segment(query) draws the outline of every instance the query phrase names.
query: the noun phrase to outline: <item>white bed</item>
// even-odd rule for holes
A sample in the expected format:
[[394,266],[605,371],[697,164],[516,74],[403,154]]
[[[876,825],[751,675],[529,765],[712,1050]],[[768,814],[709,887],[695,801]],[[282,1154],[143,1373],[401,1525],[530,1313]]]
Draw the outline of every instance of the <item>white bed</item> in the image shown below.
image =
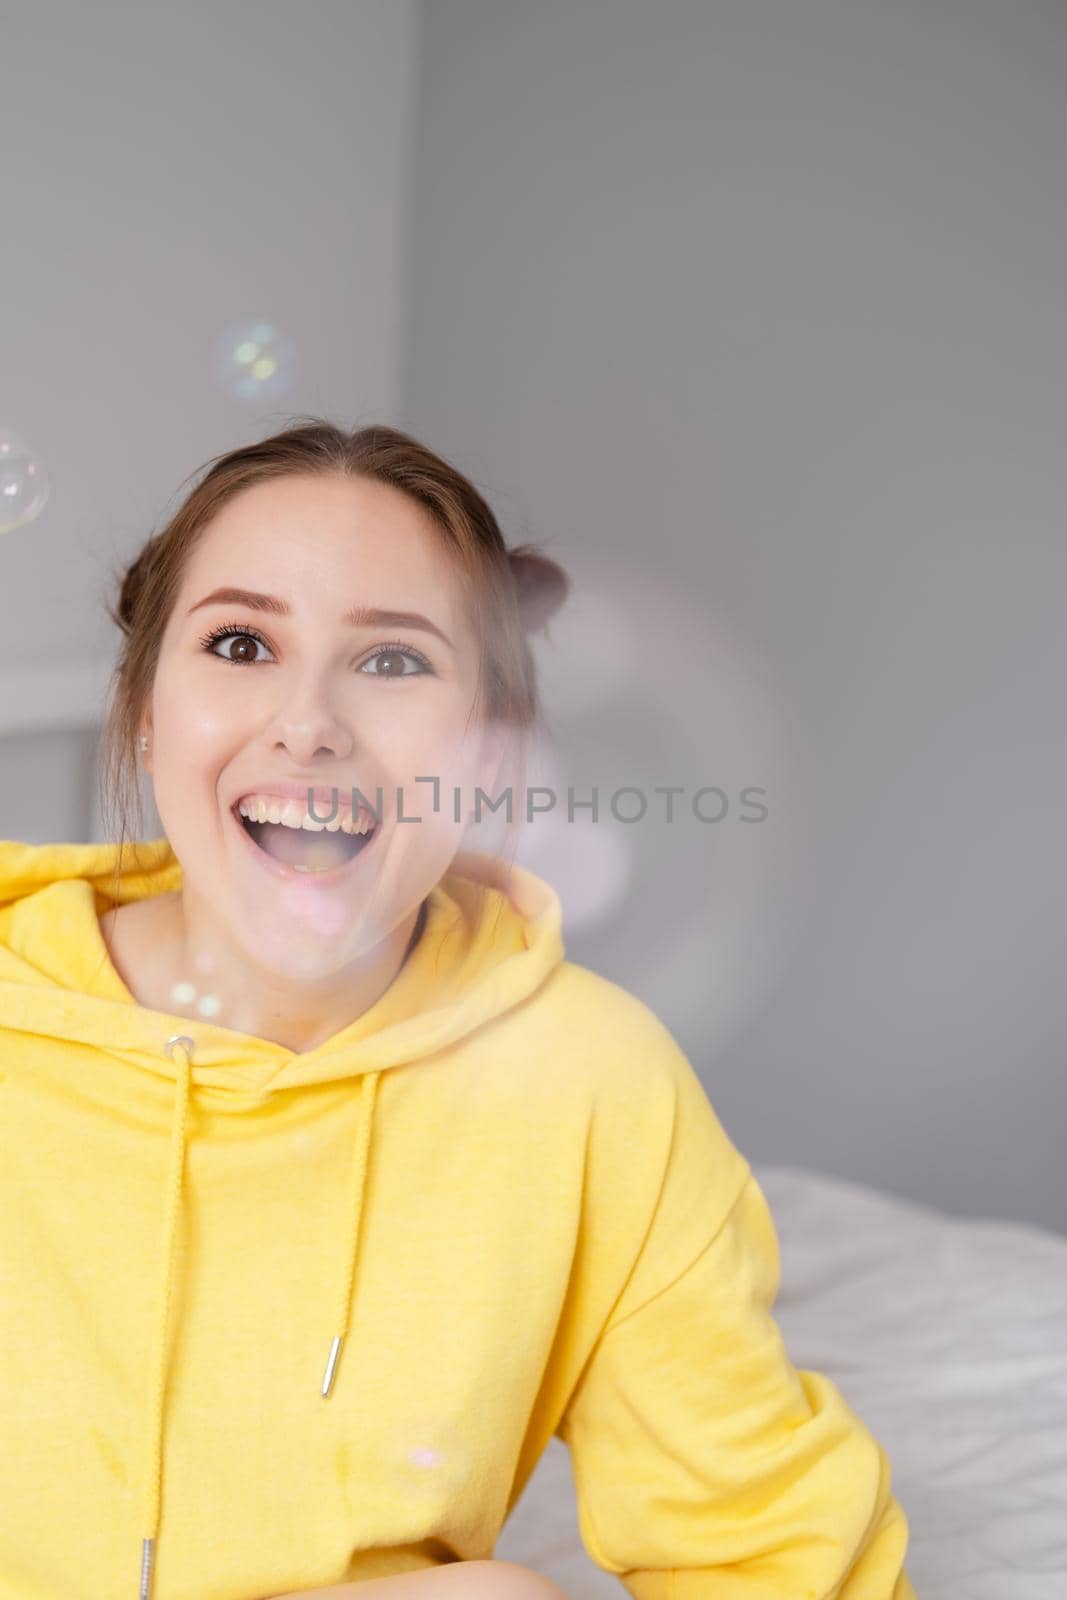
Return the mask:
[[[783,1276],[774,1312],[794,1365],[826,1372],[885,1447],[893,1468],[893,1490],[908,1515],[911,1531],[906,1567],[920,1600],[1067,1600],[1067,1237],[1024,1224],[956,1218],[868,1187],[794,1167],[753,1167],[776,1219]],[[552,1577],[573,1600],[610,1600],[625,1593],[618,1579],[595,1566],[580,1544],[568,1451],[554,1438],[497,1543],[496,1557],[522,1562]]]

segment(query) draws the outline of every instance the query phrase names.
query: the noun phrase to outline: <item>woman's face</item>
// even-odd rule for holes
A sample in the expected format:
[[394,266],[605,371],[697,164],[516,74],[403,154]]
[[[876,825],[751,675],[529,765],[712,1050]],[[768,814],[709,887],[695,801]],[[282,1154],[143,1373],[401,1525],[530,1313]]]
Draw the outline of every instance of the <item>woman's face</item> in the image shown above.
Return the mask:
[[[321,980],[370,954],[417,907],[450,864],[462,840],[478,784],[490,794],[497,774],[496,748],[473,714],[480,659],[451,562],[427,513],[400,491],[376,482],[335,476],[287,476],[245,489],[216,515],[192,555],[163,637],[146,728],[156,807],[183,872],[183,900],[204,920],[260,969],[294,979]],[[381,820],[352,862],[321,876],[300,867],[335,862],[342,837],[274,827],[260,830],[287,865],[253,845],[234,809],[240,798],[289,782],[299,785],[302,810],[309,786],[326,786],[346,808],[354,786],[376,810],[381,787]],[[347,620],[355,607],[412,614],[405,620]],[[272,597],[270,610],[238,598],[210,598],[221,587]],[[332,793],[314,809],[324,819],[334,810]],[[434,811],[434,777],[439,780],[439,809]]]

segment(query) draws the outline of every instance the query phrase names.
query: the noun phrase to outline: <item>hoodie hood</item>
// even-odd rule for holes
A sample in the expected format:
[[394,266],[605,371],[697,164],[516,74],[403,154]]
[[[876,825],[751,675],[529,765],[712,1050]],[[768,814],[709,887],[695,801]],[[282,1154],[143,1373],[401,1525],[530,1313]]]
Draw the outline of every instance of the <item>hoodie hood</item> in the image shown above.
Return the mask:
[[182,889],[182,870],[167,838],[127,843],[121,873],[116,880],[117,845],[76,843],[36,844],[0,840],[0,1012],[5,1030],[91,1045],[141,1072],[166,1080],[174,1089],[170,1151],[159,1181],[166,1200],[160,1250],[155,1335],[145,1357],[143,1473],[143,1540],[139,1597],[148,1600],[159,1519],[165,1424],[166,1360],[183,1189],[189,1102],[195,1094],[236,1115],[278,1091],[351,1078],[360,1103],[350,1167],[348,1226],[338,1242],[336,1274],[323,1309],[323,1399],[329,1398],[348,1325],[378,1085],[382,1072],[427,1058],[535,994],[564,959],[559,898],[548,883],[526,869],[477,852],[461,852],[424,902],[423,932],[390,987],[362,1016],[314,1049],[300,1053],[216,1023],[143,1007],[127,989],[110,959],[98,918],[114,905]]

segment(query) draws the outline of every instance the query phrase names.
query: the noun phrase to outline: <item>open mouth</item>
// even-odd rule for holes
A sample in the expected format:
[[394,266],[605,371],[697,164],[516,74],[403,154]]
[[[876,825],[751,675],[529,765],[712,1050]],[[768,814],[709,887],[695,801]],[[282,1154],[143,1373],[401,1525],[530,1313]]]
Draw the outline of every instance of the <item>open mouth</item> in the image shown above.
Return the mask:
[[286,876],[293,873],[310,875],[332,881],[346,871],[368,848],[381,828],[374,822],[365,834],[349,834],[339,828],[333,831],[290,827],[280,823],[254,821],[240,814],[235,804],[231,809],[231,814],[263,863]]

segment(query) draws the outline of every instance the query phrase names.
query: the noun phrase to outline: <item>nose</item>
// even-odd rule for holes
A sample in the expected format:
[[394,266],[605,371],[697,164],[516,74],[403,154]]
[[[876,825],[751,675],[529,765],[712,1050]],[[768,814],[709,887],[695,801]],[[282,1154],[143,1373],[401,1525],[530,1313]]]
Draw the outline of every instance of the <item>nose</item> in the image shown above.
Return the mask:
[[285,749],[296,765],[305,766],[322,752],[339,760],[347,758],[353,749],[354,741],[352,731],[343,720],[336,716],[322,700],[309,697],[298,702],[291,702],[275,716],[271,730],[272,745],[277,750]]

